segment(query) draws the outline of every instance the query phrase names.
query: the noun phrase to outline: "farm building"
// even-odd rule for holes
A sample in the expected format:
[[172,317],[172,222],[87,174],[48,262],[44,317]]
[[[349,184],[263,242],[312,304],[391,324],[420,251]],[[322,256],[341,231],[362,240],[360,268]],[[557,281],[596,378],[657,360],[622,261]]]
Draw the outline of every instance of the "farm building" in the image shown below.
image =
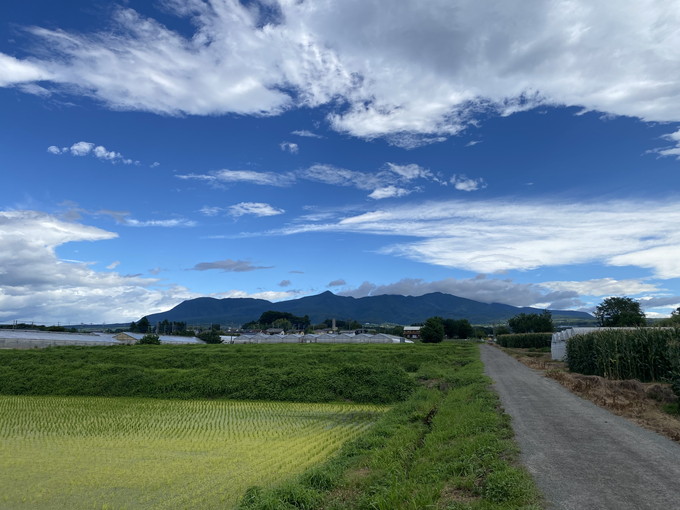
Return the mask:
[[246,334],[236,337],[222,337],[224,342],[234,344],[257,343],[413,343],[402,337],[384,334],[368,335],[370,334],[335,334],[331,333],[317,334],[309,334],[301,335],[297,334],[285,335],[281,334],[275,335],[269,335],[262,333],[256,334]]
[[112,334],[78,333],[55,332],[31,330],[0,329],[0,348],[40,348],[53,346],[72,345],[119,345],[121,342],[115,339]]
[[419,326],[405,326],[404,329],[403,334],[405,338],[410,339],[420,339],[420,331],[421,327]]

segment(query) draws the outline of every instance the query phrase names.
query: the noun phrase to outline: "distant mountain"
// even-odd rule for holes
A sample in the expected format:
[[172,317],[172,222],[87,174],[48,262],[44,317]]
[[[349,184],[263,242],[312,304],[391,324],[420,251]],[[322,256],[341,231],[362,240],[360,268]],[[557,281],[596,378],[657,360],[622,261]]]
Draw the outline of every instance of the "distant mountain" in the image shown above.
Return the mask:
[[[263,312],[271,310],[291,313],[298,316],[308,315],[314,324],[330,318],[342,320],[352,319],[362,323],[392,323],[405,325],[425,321],[428,317],[437,316],[456,319],[467,319],[474,324],[491,324],[504,321],[520,313],[541,313],[540,309],[493,303],[489,304],[438,292],[417,296],[383,295],[358,298],[339,296],[327,291],[322,294],[274,303],[266,300],[247,298],[233,298],[217,299],[204,297],[185,301],[168,311],[147,316],[152,324],[161,321],[183,321],[192,324],[218,323],[224,326],[236,326],[259,318]],[[592,321],[593,317],[585,312],[550,310],[554,319],[572,321]]]

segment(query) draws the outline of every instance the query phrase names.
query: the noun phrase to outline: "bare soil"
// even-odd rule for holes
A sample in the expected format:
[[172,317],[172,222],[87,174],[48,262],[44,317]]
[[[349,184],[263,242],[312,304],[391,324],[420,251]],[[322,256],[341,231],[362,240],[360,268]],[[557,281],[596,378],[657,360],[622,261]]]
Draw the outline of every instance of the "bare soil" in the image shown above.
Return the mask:
[[680,413],[670,413],[663,408],[673,404],[678,409],[678,399],[672,391],[669,384],[653,383],[643,383],[637,380],[609,380],[599,376],[585,375],[569,372],[564,362],[552,360],[549,352],[533,352],[528,349],[500,348],[529,367],[540,371],[547,377],[554,379],[573,393],[594,403],[617,415],[626,418],[643,427],[663,435],[680,444]]

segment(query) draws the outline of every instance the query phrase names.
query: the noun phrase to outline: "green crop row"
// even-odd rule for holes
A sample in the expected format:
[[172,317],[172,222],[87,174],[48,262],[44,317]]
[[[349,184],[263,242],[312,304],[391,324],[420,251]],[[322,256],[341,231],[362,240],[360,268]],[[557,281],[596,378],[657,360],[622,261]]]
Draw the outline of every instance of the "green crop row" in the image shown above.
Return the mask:
[[550,347],[552,335],[551,333],[519,333],[517,334],[509,334],[499,335],[497,338],[497,342],[501,347],[516,348],[537,348]]
[[644,382],[671,380],[680,375],[680,328],[640,328],[632,330],[607,329],[573,337],[568,340],[566,348],[568,366],[571,371],[589,375],[597,375],[612,379],[637,379]]
[[307,402],[327,402],[350,401],[358,403],[391,403],[403,400],[414,390],[414,380],[408,373],[415,371],[428,354],[413,345],[287,345],[159,345],[144,345],[101,347],[57,347],[38,350],[0,350],[0,395],[124,396],[166,398],[228,398],[232,399]]

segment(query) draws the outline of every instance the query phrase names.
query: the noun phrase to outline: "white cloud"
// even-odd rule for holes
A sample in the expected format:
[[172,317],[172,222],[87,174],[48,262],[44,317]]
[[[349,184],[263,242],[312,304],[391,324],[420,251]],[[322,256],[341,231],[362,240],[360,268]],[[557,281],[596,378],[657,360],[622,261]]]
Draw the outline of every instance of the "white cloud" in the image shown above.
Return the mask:
[[52,78],[51,74],[41,67],[40,63],[34,63],[27,60],[20,60],[0,52],[0,86],[4,87],[31,82],[43,80],[48,80]]
[[193,174],[177,175],[178,178],[186,180],[193,179],[216,183],[226,183],[247,182],[252,184],[285,187],[291,185],[294,181],[294,176],[287,174],[279,174],[272,172],[259,172],[244,170],[231,170],[225,169],[209,174]]
[[88,142],[81,141],[75,143],[70,147],[70,151],[72,155],[77,156],[86,156],[92,151],[95,146],[95,144]]
[[383,247],[380,253],[396,255],[431,264],[485,273],[597,262],[611,266],[628,265],[651,269],[659,278],[680,277],[680,268],[677,255],[680,251],[680,233],[676,227],[680,222],[680,203],[660,200],[647,202],[633,201],[584,202],[528,201],[517,203],[499,200],[491,201],[453,201],[429,202],[388,207],[326,223],[302,223],[281,229],[278,234],[332,231],[349,232],[389,236],[408,236],[416,239],[412,242],[403,242]]
[[649,152],[657,154],[662,157],[674,157],[680,161],[680,128],[679,130],[664,136],[664,138],[674,143],[674,146],[670,146],[659,148],[649,151]]
[[586,295],[604,297],[627,295],[634,295],[643,293],[656,292],[660,290],[657,284],[649,283],[642,280],[636,279],[617,280],[612,278],[602,278],[582,281],[554,281],[542,282],[540,286],[557,291],[574,291],[581,295]]
[[224,208],[213,206],[205,206],[200,209],[200,212],[206,216],[212,217],[216,216],[225,210]]
[[129,8],[116,8],[111,30],[87,34],[33,27],[28,30],[38,38],[40,59],[20,60],[0,53],[0,86],[40,81],[43,87],[93,96],[114,109],[142,110],[168,114],[277,114],[291,108],[333,104],[334,110],[328,117],[333,128],[360,137],[386,136],[393,142],[409,148],[460,132],[480,112],[507,115],[543,104],[564,105],[657,121],[680,121],[680,32],[680,8],[676,2],[642,2],[623,0],[614,9],[604,0],[478,2],[402,0],[398,9],[390,9],[387,1],[327,0],[321,9],[315,2],[279,1],[280,16],[263,20],[263,11],[235,0],[190,0],[165,4],[167,9],[191,21],[195,32],[186,37]]
[[372,191],[368,196],[375,199],[406,196],[415,190],[394,185],[401,183],[408,183],[416,179],[424,179],[438,182],[437,178],[428,170],[416,164],[399,165],[392,163],[386,163],[385,168],[373,173],[355,171],[326,164],[316,164],[298,173],[300,178],[332,185],[348,187],[354,187],[361,190]]
[[91,155],[99,159],[115,163],[120,162],[127,165],[133,164],[137,164],[140,162],[123,157],[123,155],[114,151],[110,151],[101,145],[97,145],[91,142],[80,141],[73,144],[69,147],[60,148],[53,145],[48,147],[47,151],[52,154],[57,155],[70,153],[73,156],[82,157]]
[[282,151],[291,153],[292,154],[296,154],[299,152],[299,148],[298,144],[291,142],[283,142],[279,144],[279,145]]
[[462,191],[468,191],[466,192],[475,191],[485,188],[487,186],[485,182],[482,178],[475,179],[469,178],[465,175],[453,175],[450,181],[450,183],[454,185],[455,189]]
[[378,188],[368,195],[370,199],[371,198],[377,200],[388,198],[405,196],[411,193],[411,191],[403,188],[398,188],[394,186],[386,186],[388,187]]
[[245,215],[253,215],[261,217],[272,216],[283,214],[284,210],[275,208],[270,205],[265,203],[247,202],[244,202],[230,206],[228,209],[230,216],[239,217]]
[[312,138],[323,138],[323,136],[307,130],[295,130],[290,133],[292,134],[303,137]]
[[131,218],[125,218],[121,223],[124,225],[134,227],[161,227],[165,228],[186,227],[192,227],[196,226],[196,221],[181,218],[158,220],[146,220],[142,221]]
[[574,290],[560,290],[554,291],[539,284],[529,284],[517,283],[510,279],[502,279],[488,278],[484,275],[478,275],[473,278],[462,279],[450,278],[428,282],[422,279],[406,278],[391,284],[379,285],[369,282],[363,282],[358,288],[340,292],[339,295],[357,297],[373,296],[391,294],[413,296],[421,296],[428,293],[439,292],[450,294],[465,298],[487,303],[497,302],[521,307],[549,303],[548,307],[558,309],[579,308],[584,304]]
[[432,178],[432,173],[428,170],[416,164],[410,164],[400,165],[392,163],[387,163],[387,169],[408,181],[419,178],[429,179]]
[[[486,303],[497,302],[514,306],[559,309],[576,309],[593,308],[595,302],[599,302],[602,298],[619,295],[635,295],[661,292],[658,285],[634,279],[626,280],[616,280],[612,278],[606,278],[581,281],[555,281],[531,283],[519,283],[509,279],[490,278],[486,275],[480,274],[472,278],[461,279],[450,278],[428,282],[422,279],[406,278],[390,284],[380,285],[364,281],[359,287],[339,292],[345,296],[360,297],[390,294],[417,296],[435,292],[440,292]],[[644,297],[639,299],[645,308],[656,306],[669,306],[680,301],[676,295],[672,297]]]
[[64,221],[48,214],[32,211],[0,211],[0,241],[3,247],[0,253],[0,307],[3,320],[35,321],[49,324],[91,322],[111,322],[135,320],[145,314],[163,311],[190,297],[198,297],[179,287],[157,290],[152,287],[158,282],[153,279],[123,276],[111,271],[99,272],[92,269],[89,263],[59,259],[55,251],[58,247],[67,243],[104,241],[116,238],[118,234],[82,224]]
[[121,262],[119,261],[115,261],[110,264],[106,266],[106,269],[112,270],[116,268],[120,265]]

